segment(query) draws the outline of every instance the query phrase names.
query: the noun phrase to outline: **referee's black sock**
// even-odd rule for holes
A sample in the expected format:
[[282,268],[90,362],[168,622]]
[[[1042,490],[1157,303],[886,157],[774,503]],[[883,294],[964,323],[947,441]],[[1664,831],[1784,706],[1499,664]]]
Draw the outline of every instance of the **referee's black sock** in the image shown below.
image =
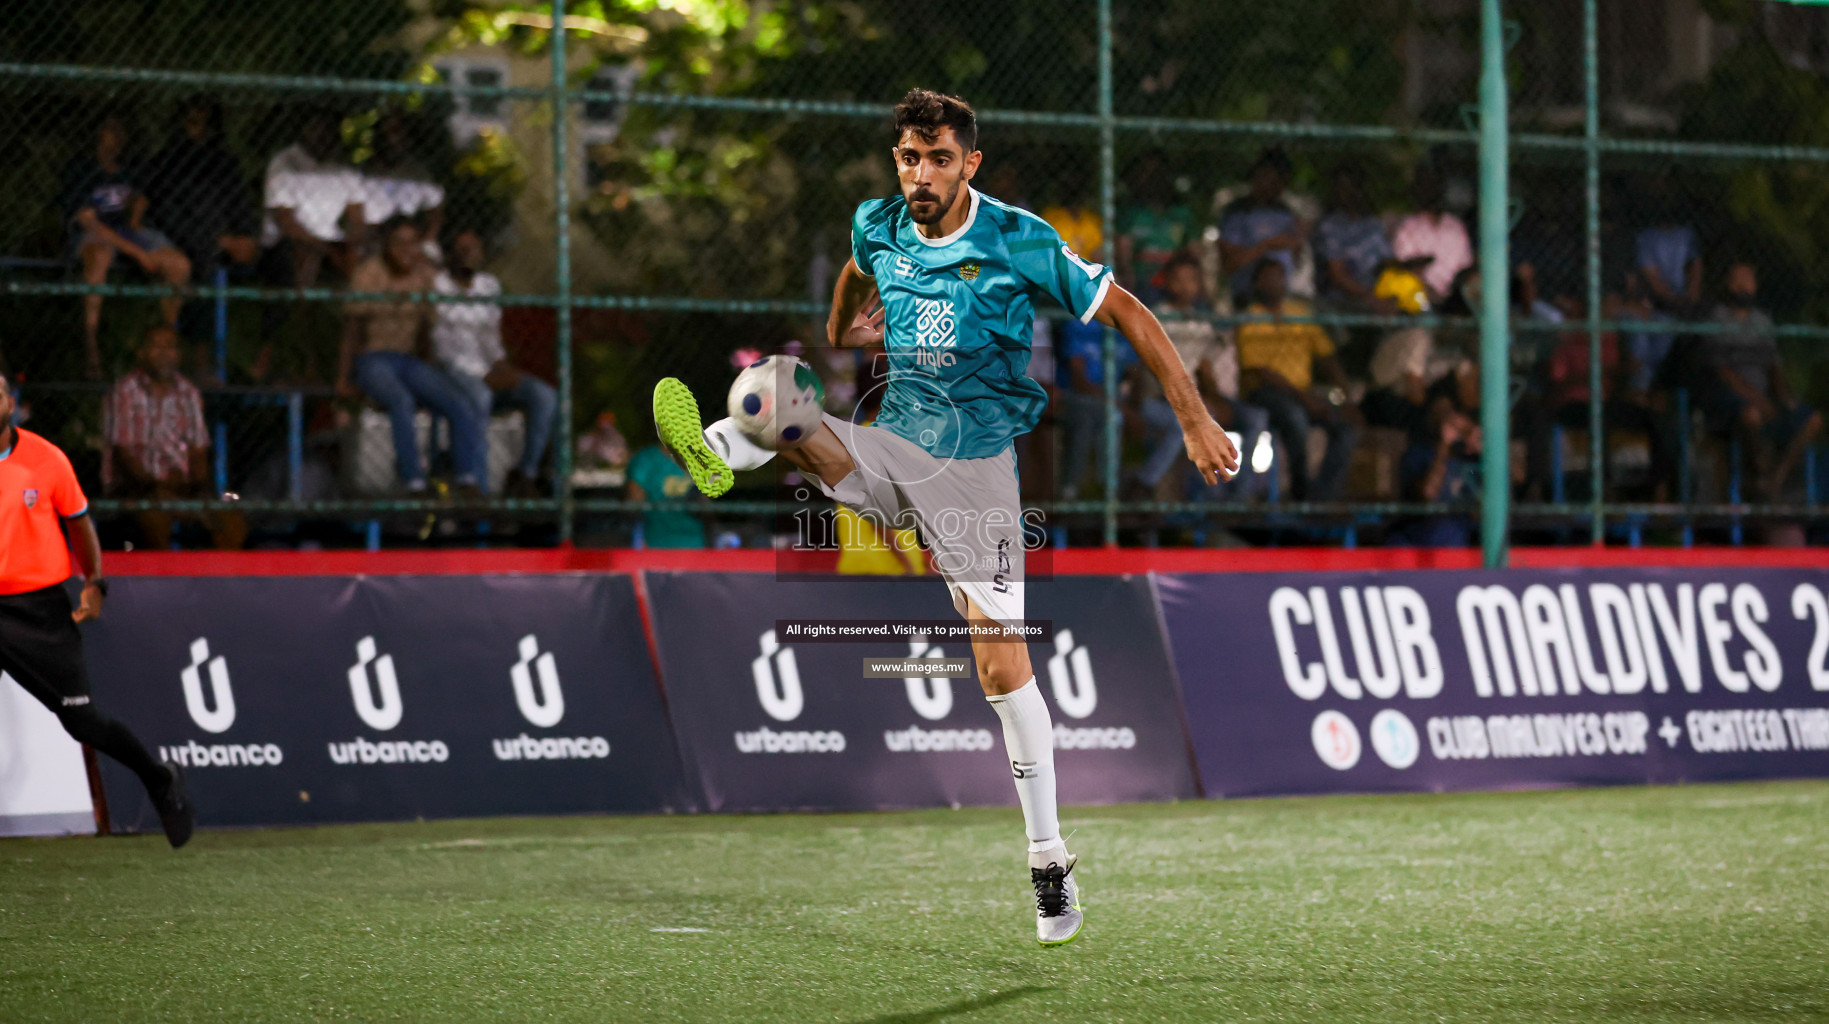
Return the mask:
[[162,798],[170,786],[171,774],[154,759],[141,742],[122,722],[99,712],[90,704],[59,709],[60,720],[71,737],[115,759],[138,776],[154,800]]

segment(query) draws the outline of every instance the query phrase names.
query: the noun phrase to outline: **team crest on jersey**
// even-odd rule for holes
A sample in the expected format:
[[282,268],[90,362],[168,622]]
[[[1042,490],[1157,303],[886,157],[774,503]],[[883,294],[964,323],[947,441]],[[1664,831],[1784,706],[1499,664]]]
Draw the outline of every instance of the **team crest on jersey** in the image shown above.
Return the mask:
[[24,504],[28,509],[36,506],[40,492],[34,488],[29,488],[24,490],[23,495]]
[[969,282],[974,280],[979,276],[981,268],[979,264],[974,262],[969,262],[961,265],[957,268],[957,272],[962,280]]

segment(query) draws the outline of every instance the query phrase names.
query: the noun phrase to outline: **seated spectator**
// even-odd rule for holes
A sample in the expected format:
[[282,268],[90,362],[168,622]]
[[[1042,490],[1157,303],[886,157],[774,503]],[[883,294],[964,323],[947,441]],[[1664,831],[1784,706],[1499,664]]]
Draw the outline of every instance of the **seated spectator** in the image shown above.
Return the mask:
[[436,263],[443,259],[436,242],[442,234],[445,194],[425,163],[415,152],[411,137],[411,123],[402,111],[391,107],[381,114],[375,126],[373,157],[362,167],[364,215],[371,223],[381,223],[398,216],[413,218],[421,227],[428,256]]
[[[438,362],[470,399],[481,421],[486,423],[497,403],[517,405],[526,412],[526,434],[520,463],[510,472],[503,491],[510,497],[537,498],[539,471],[554,424],[558,403],[556,390],[546,382],[514,366],[508,359],[501,338],[501,306],[491,302],[471,303],[439,303],[436,307],[432,338]],[[486,254],[479,234],[465,230],[453,240],[450,266],[434,275],[433,288],[443,295],[493,297],[502,294],[499,280],[481,269]]]
[[[700,501],[699,493],[691,477],[656,443],[639,450],[630,462],[628,472],[628,498],[633,501]],[[643,546],[647,548],[702,548],[706,547],[704,527],[697,515],[681,509],[653,509],[644,513],[641,521]]]
[[1288,158],[1279,147],[1265,148],[1249,171],[1250,193],[1224,206],[1219,217],[1219,245],[1223,273],[1227,274],[1235,306],[1244,306],[1252,289],[1255,267],[1265,258],[1273,259],[1283,267],[1286,281],[1294,269],[1295,255],[1303,245],[1304,229],[1283,196],[1292,169]]
[[366,193],[360,174],[343,159],[337,117],[323,109],[307,112],[296,142],[275,154],[267,166],[264,188],[265,218],[260,239],[269,278],[277,287],[315,287],[326,260],[344,277],[353,272],[368,221],[365,212]]
[[[1243,392],[1251,404],[1264,408],[1290,467],[1292,496],[1297,500],[1328,501],[1337,496],[1359,436],[1356,411],[1345,403],[1346,378],[1327,333],[1314,323],[1287,323],[1282,318],[1310,315],[1311,306],[1285,296],[1286,270],[1281,262],[1269,257],[1260,260],[1252,273],[1252,302],[1245,313],[1271,317],[1270,322],[1247,322],[1237,328],[1237,343]],[[1310,477],[1307,440],[1311,426],[1320,426],[1328,437],[1322,466]],[[1317,380],[1330,387],[1326,397],[1317,396],[1311,389]]]
[[219,102],[204,95],[187,99],[179,110],[176,131],[149,164],[148,191],[153,213],[196,269],[226,263],[252,267],[260,252],[255,236],[258,229],[249,195],[249,185],[237,160],[227,151],[222,138],[222,109]]
[[[1268,412],[1239,400],[1239,356],[1233,340],[1213,327],[1211,309],[1202,299],[1201,267],[1196,257],[1183,251],[1168,262],[1163,271],[1166,299],[1154,309],[1212,417],[1224,428],[1242,434],[1241,452],[1250,453],[1258,435],[1268,428]],[[1151,440],[1151,453],[1135,477],[1142,489],[1152,492],[1185,454],[1181,426],[1153,372],[1135,372],[1132,393]],[[1247,457],[1241,465],[1239,479],[1252,473]],[[1169,500],[1180,500],[1180,493],[1167,496]]]
[[1429,164],[1418,167],[1413,182],[1413,198],[1419,210],[1398,222],[1391,240],[1392,249],[1397,259],[1406,262],[1428,260],[1419,270],[1435,305],[1440,306],[1451,296],[1457,275],[1473,265],[1474,256],[1466,226],[1458,216],[1445,211],[1445,188],[1439,173]]
[[[129,160],[126,122],[117,114],[104,115],[96,128],[94,151],[74,158],[63,171],[63,208],[69,231],[72,257],[80,263],[84,284],[105,284],[109,271],[124,257],[138,265],[150,278],[167,285],[181,286],[190,282],[191,262],[167,237],[145,220],[148,208],[143,170]],[[82,298],[86,369],[90,379],[100,379],[102,372],[98,333],[103,296],[89,293]],[[182,296],[172,295],[160,300],[163,322],[174,325],[183,303]]]
[[1196,240],[1197,233],[1193,214],[1186,205],[1177,202],[1169,167],[1160,151],[1148,150],[1137,160],[1126,177],[1130,201],[1119,213],[1116,246],[1116,264],[1119,281],[1147,304],[1155,303],[1163,293],[1162,271],[1178,251]]
[[[1059,376],[1064,455],[1062,498],[1070,501],[1078,498],[1089,470],[1096,468],[1098,478],[1102,480],[1106,449],[1106,413],[1104,385],[1103,328],[1097,323],[1084,324],[1071,319],[1060,322],[1061,349],[1057,372]],[[1116,346],[1116,372],[1121,380],[1126,370],[1137,358],[1133,347],[1120,340]]]
[[[399,480],[410,495],[427,489],[427,471],[418,450],[414,416],[420,402],[450,421],[457,491],[469,496],[480,494],[487,488],[485,422],[468,396],[446,375],[420,358],[429,348],[429,310],[424,302],[413,299],[387,300],[360,299],[347,303],[337,387],[340,394],[354,395],[355,386],[389,412]],[[350,280],[351,291],[375,293],[425,293],[433,291],[433,271],[424,259],[419,231],[409,220],[397,219],[383,226],[383,253],[358,264]]]
[[[1408,501],[1457,503],[1472,500],[1478,495],[1483,445],[1477,410],[1471,415],[1456,407],[1454,402],[1444,397],[1432,405],[1406,451],[1401,466],[1403,498]],[[1476,529],[1471,515],[1430,515],[1400,524],[1386,538],[1390,546],[1441,547],[1464,547],[1473,544]]]
[[[116,382],[106,396],[103,409],[103,488],[112,497],[128,499],[185,499],[211,496],[210,438],[204,419],[202,396],[196,387],[177,372],[180,356],[177,333],[171,327],[158,326],[146,333],[138,354],[138,366]],[[203,517],[217,548],[229,550],[240,548],[247,534],[245,519],[236,513],[210,513]],[[166,511],[143,511],[137,515],[143,545],[153,550],[163,550],[170,544],[174,515]]]
[[1757,276],[1754,266],[1740,261],[1729,268],[1726,299],[1715,311],[1713,320],[1728,327],[1725,332],[1705,336],[1698,356],[1706,370],[1699,400],[1714,430],[1740,440],[1751,455],[1757,476],[1755,497],[1777,501],[1792,470],[1822,431],[1822,415],[1793,398],[1781,364],[1771,317],[1757,306]]
[[[1591,389],[1591,338],[1585,329],[1561,332],[1544,365],[1545,384],[1542,401],[1528,412],[1527,482],[1532,495],[1544,494],[1549,485],[1553,433],[1555,426],[1586,432],[1592,426]],[[1628,379],[1616,335],[1610,331],[1601,334],[1601,391],[1604,452],[1613,442],[1613,432],[1620,429],[1644,434],[1649,442],[1654,482],[1671,471],[1661,422],[1649,407],[1626,399]],[[1585,304],[1570,296],[1571,311],[1577,321],[1586,319]]]
[[1371,210],[1364,186],[1363,172],[1356,163],[1343,163],[1334,170],[1332,207],[1316,227],[1314,247],[1323,283],[1322,296],[1346,309],[1387,315],[1398,311],[1396,303],[1375,294],[1381,270],[1395,259],[1381,218]]

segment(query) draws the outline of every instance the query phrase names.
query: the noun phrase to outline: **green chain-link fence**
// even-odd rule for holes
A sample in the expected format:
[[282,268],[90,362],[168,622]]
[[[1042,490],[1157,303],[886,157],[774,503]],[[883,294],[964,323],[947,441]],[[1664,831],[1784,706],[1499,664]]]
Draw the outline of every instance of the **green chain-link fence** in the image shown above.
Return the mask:
[[[873,391],[874,359],[823,346],[823,319],[856,201],[892,191],[887,109],[911,85],[961,93],[982,111],[983,190],[1042,213],[1082,252],[1100,254],[1175,324],[1204,324],[1247,366],[1218,373],[1228,427],[1245,431],[1253,409],[1299,407],[1328,429],[1301,438],[1283,415],[1245,453],[1261,472],[1212,491],[1150,457],[1166,440],[1142,383],[1123,373],[1122,342],[1048,315],[1032,371],[1057,392],[1049,417],[1024,447],[1025,499],[1048,508],[1057,543],[1453,542],[1466,536],[1481,485],[1464,427],[1477,421],[1477,96],[1480,8],[1475,0],[1222,6],[1194,0],[936,3],[602,2],[556,6],[459,0],[322,0],[279,6],[243,0],[36,0],[0,10],[0,86],[13,114],[1,125],[0,358],[29,425],[70,451],[118,541],[164,535],[136,513],[179,513],[186,543],[296,543],[630,541],[644,512],[681,507],[744,543],[768,544],[778,479],[762,471],[714,507],[626,487],[628,457],[653,444],[647,394],[659,376],[681,376],[713,407],[748,352],[797,349],[820,368],[839,411]],[[1549,0],[1507,7],[1511,171],[1513,536],[1521,542],[1736,542],[1813,528],[1820,486],[1814,448],[1784,467],[1783,444],[1829,394],[1821,370],[1829,136],[1829,16],[1786,3]],[[516,388],[475,420],[486,454],[473,458],[439,403],[468,394],[454,377],[426,384],[404,354],[379,381],[344,349],[410,347],[411,321],[385,293],[430,289],[439,340],[460,358],[497,325]],[[189,438],[137,436],[172,391],[134,371],[151,353],[197,384],[207,455],[169,454]],[[1344,377],[1284,390],[1249,364],[1290,344],[1333,348]],[[436,394],[413,424],[430,484],[420,492],[380,400],[396,377]],[[1295,303],[1267,324],[1250,264],[1280,261]],[[533,464],[544,397],[519,374],[552,385],[550,450]],[[1769,333],[1782,357],[1776,385],[1755,364]],[[147,336],[175,319],[177,354]],[[1198,293],[1176,306],[1177,277],[1187,275]]]

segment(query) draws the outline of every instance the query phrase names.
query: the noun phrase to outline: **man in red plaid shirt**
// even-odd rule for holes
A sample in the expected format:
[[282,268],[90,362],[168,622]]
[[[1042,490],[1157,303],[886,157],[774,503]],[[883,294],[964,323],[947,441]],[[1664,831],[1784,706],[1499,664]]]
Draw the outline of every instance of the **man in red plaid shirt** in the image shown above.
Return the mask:
[[[203,416],[202,396],[196,387],[176,372],[180,357],[177,335],[171,328],[160,326],[148,332],[141,346],[138,366],[115,383],[104,403],[104,431],[107,442],[103,465],[103,485],[114,497],[151,499],[204,497],[210,495],[209,435]],[[245,520],[237,514],[211,514],[205,519],[217,546],[224,549],[238,548],[246,534]],[[145,545],[156,550],[169,545],[173,513],[149,511],[138,514]]]

